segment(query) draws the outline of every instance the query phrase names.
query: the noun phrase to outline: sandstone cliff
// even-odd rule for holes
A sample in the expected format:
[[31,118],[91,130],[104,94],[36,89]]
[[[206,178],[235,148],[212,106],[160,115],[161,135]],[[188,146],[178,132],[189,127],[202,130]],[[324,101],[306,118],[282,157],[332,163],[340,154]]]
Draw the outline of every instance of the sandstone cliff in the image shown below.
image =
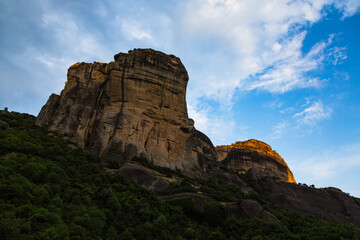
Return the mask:
[[238,142],[229,146],[220,146],[215,149],[209,138],[194,128],[194,121],[188,118],[185,94],[188,80],[188,74],[180,59],[174,56],[150,49],[135,49],[126,53],[119,53],[114,56],[115,61],[108,63],[76,63],[69,68],[65,87],[60,96],[53,93],[41,110],[37,118],[36,125],[47,126],[49,130],[59,132],[69,136],[81,147],[87,147],[92,152],[100,156],[104,162],[117,161],[121,165],[129,161],[134,157],[143,157],[159,166],[182,170],[186,175],[202,177],[209,174],[224,175],[215,162],[217,158],[225,165],[240,172],[252,169],[254,175],[275,177],[283,181],[295,182],[291,172],[282,158],[266,144],[255,140],[251,140],[244,142]]
[[268,177],[282,181],[296,183],[293,175],[283,158],[267,144],[263,142],[253,139],[251,139],[247,141],[238,141],[234,144],[228,145],[217,146],[216,149],[218,161],[220,161],[229,168],[241,173],[245,173],[249,170],[251,170],[254,176],[258,178],[261,177]]
[[53,94],[38,115],[36,124],[41,126],[47,125],[49,130],[57,131],[70,136],[82,147],[87,147],[93,152],[99,155],[105,162],[116,160],[121,164],[128,161],[135,156],[142,156],[157,165],[174,169],[179,169],[191,175],[200,174],[204,157],[214,159],[216,158],[214,148],[210,140],[204,135],[195,129],[193,120],[188,118],[185,96],[188,79],[188,74],[180,59],[172,55],[168,55],[151,49],[135,49],[126,53],[120,53],[114,56],[115,61],[108,63],[77,63],[70,67],[68,71],[66,85],[60,96]]

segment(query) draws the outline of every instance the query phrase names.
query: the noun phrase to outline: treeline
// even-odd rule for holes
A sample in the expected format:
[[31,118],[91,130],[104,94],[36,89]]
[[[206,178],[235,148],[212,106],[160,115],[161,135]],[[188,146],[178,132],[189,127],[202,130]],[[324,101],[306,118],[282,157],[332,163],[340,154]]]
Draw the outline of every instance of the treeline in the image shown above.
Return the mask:
[[[127,181],[118,176],[108,172],[97,157],[80,148],[74,148],[71,142],[64,140],[63,136],[56,133],[49,134],[46,129],[35,126],[35,118],[29,114],[9,113],[0,113],[0,120],[8,123],[9,128],[0,131],[0,239],[7,239],[360,239],[360,232],[358,228],[324,221],[313,217],[298,215],[279,207],[268,205],[267,210],[273,213],[282,223],[268,222],[257,219],[239,221],[229,216],[223,206],[210,202],[205,204],[204,210],[200,212],[195,209],[194,201],[191,197],[179,198],[166,202],[160,199],[152,192],[145,190],[136,183]],[[224,201],[240,201],[247,197],[240,190],[221,182],[215,178],[199,187],[204,191]],[[181,187],[191,189],[191,180],[186,180]],[[175,185],[166,190],[170,193],[179,191]]]

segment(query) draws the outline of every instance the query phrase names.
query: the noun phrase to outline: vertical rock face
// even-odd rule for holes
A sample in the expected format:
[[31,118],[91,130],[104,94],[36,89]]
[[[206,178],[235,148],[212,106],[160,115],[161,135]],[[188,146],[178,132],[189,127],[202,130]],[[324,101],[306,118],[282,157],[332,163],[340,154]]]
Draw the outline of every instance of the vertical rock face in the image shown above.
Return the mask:
[[67,76],[68,80],[65,87],[60,96],[52,95],[40,112],[37,121],[37,125],[47,125],[50,130],[57,131],[70,136],[82,147],[87,147],[93,152],[99,155],[105,161],[115,160],[122,164],[135,156],[142,156],[154,162],[154,164],[174,169],[177,168],[185,172],[194,173],[196,169],[201,168],[201,156],[206,155],[215,158],[215,152],[210,140],[204,145],[198,131],[194,129],[194,121],[188,118],[187,109],[185,98],[188,76],[187,72],[179,58],[149,49],[135,49],[126,53],[120,53],[114,56],[115,61],[108,63],[77,63],[69,68]]
[[283,158],[267,144],[263,142],[253,139],[249,139],[251,140],[241,142],[241,140],[231,145],[216,146],[216,150],[218,159],[220,161],[229,168],[230,168],[241,173],[245,173],[250,169],[255,177],[268,177],[276,179],[281,181],[295,183],[295,180],[293,175]]
[[207,162],[219,160],[230,168],[242,172],[252,169],[254,174],[274,176],[283,181],[295,182],[291,172],[282,158],[266,144],[255,140],[251,140],[244,142],[237,142],[229,146],[218,146],[216,151],[209,138],[195,129],[193,120],[188,118],[185,96],[188,79],[188,73],[179,58],[149,49],[135,49],[126,53],[120,53],[114,56],[115,61],[108,63],[76,63],[69,68],[65,87],[60,96],[55,94],[51,95],[48,101],[41,110],[37,118],[37,125],[48,126],[49,130],[56,131],[70,136],[79,146],[89,148],[91,152],[100,156],[104,162],[116,161],[122,164],[130,160],[134,157],[143,157],[157,165],[181,170],[188,175],[199,176],[206,172]]

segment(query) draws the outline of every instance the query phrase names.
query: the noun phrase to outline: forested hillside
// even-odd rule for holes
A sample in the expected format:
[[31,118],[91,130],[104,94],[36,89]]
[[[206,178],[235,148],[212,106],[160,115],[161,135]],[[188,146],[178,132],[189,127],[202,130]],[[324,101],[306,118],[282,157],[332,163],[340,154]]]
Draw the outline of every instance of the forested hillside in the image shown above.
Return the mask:
[[[240,202],[248,198],[257,199],[265,209],[275,216],[279,221],[267,221],[256,219],[238,220],[229,214],[228,210],[221,203],[207,202],[203,210],[199,211],[195,206],[195,200],[191,197],[180,197],[166,201],[162,200],[156,194],[141,187],[135,182],[128,181],[110,171],[108,166],[104,166],[96,156],[76,147],[68,137],[35,126],[35,117],[27,114],[1,112],[0,117],[1,125],[0,138],[0,239],[360,239],[360,228],[329,222],[311,216],[301,215],[272,204],[255,194],[246,194],[239,189],[215,179],[203,183],[202,187],[208,196],[220,201],[231,201]],[[163,191],[163,194],[191,190],[184,180],[184,185]],[[251,177],[245,180],[251,181]]]

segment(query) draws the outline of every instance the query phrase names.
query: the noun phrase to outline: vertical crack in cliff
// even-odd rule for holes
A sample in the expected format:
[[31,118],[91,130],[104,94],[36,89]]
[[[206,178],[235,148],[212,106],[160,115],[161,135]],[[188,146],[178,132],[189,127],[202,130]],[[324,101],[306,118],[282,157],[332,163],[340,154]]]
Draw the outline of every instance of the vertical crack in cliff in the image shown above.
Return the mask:
[[[85,143],[86,146],[89,146],[91,140],[96,138],[95,133],[93,130],[98,118],[99,113],[101,112],[103,108],[102,104],[104,93],[105,88],[110,79],[110,78],[112,71],[111,69],[107,74],[105,73],[107,76],[106,80],[102,83],[100,84],[98,92],[95,103],[91,111],[91,115],[90,116],[87,124],[88,130],[85,132],[87,141]],[[91,135],[90,136],[90,137],[87,136]]]
[[92,76],[93,70],[95,66],[93,65],[96,63],[92,64],[91,64],[89,76],[88,77],[89,81],[86,82],[85,92],[86,91],[87,92],[89,91],[87,91],[91,80],[92,80]]
[[150,138],[152,134],[155,130],[155,124],[154,124],[149,132],[144,144],[145,150],[147,147],[147,145]]
[[159,108],[160,106],[160,109],[162,109],[164,101],[165,93],[164,92],[166,81],[166,77],[163,82],[162,88],[161,91],[161,100]]
[[121,78],[121,107],[119,112],[117,115],[116,121],[113,132],[111,139],[110,137],[110,142],[116,134],[118,125],[120,124],[120,120],[123,113],[125,98],[125,86],[124,88],[125,82],[125,73],[127,61],[127,56],[125,56],[123,66]]

